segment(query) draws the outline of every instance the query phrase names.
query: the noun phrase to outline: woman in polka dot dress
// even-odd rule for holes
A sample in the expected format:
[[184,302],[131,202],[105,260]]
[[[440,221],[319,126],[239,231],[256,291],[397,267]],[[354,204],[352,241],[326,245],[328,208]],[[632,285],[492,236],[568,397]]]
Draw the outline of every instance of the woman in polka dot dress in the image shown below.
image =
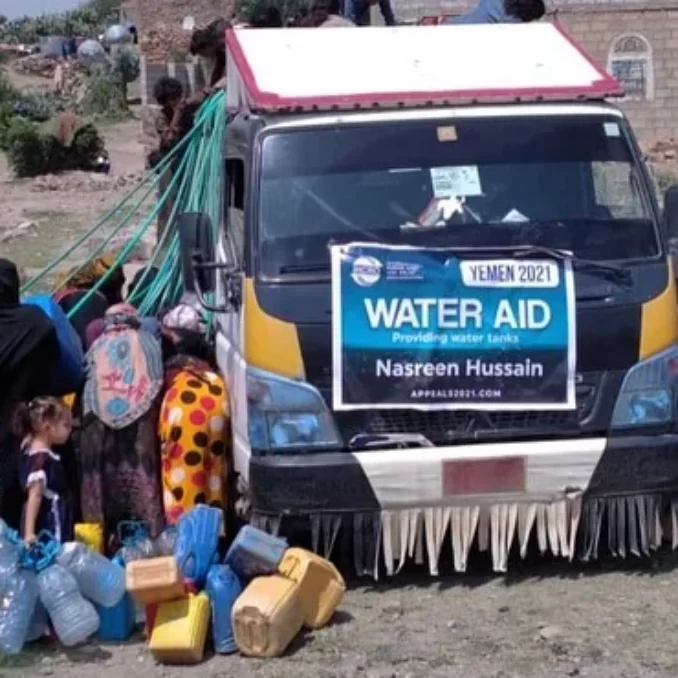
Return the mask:
[[166,521],[170,524],[175,524],[181,515],[198,504],[205,504],[222,509],[226,507],[227,452],[230,447],[230,430],[229,403],[224,383],[207,362],[183,354],[168,361],[166,371],[166,391],[161,407],[159,434],[161,442],[162,474],[164,488],[163,499]]

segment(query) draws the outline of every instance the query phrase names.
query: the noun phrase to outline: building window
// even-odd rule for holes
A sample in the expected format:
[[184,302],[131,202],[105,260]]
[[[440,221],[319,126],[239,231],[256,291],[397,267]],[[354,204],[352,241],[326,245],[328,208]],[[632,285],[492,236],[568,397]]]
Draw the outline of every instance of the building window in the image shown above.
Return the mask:
[[630,34],[617,37],[614,41],[608,57],[608,70],[623,86],[626,100],[640,101],[654,99],[654,80],[652,50],[648,41],[640,35]]

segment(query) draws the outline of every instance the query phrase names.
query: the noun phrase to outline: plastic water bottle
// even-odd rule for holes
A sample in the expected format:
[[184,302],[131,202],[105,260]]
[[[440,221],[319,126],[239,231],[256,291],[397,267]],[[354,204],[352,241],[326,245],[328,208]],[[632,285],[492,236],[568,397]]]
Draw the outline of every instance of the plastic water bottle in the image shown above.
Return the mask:
[[[34,641],[46,635],[48,631],[48,622],[49,620],[45,609],[38,597],[36,603],[33,616],[29,625],[29,628],[27,632],[26,642],[29,643]],[[37,580],[36,582],[36,593],[37,591]]]
[[60,642],[67,647],[72,647],[85,641],[97,632],[100,624],[99,618],[93,605],[81,596],[76,578],[57,562],[38,573],[37,577],[40,599],[50,618],[56,634]]
[[154,558],[156,554],[155,544],[144,529],[138,529],[134,535],[123,540],[123,546],[121,550],[121,556],[126,564],[138,560]]
[[24,569],[16,569],[8,576],[5,568],[5,589],[0,601],[0,654],[15,655],[20,653],[27,639],[29,629],[38,598],[38,589],[35,572]]
[[174,549],[177,538],[177,528],[174,526],[169,526],[159,535],[155,541],[155,549],[156,557],[171,556],[174,554]]
[[22,554],[22,546],[17,534],[5,525],[4,527],[0,526],[0,568],[11,567],[16,567]]
[[67,569],[75,578],[84,597],[91,601],[104,607],[113,607],[119,603],[125,592],[125,572],[122,567],[90,549],[86,545],[76,542],[71,542],[64,545],[57,559],[58,564]]

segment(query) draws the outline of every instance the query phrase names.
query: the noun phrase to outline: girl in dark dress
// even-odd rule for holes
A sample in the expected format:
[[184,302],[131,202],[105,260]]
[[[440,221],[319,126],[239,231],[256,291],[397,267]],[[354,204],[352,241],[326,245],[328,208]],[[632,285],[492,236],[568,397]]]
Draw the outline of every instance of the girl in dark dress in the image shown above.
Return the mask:
[[54,446],[65,444],[69,439],[72,427],[70,410],[58,399],[50,397],[41,397],[19,406],[15,415],[15,434],[22,439],[21,481],[26,494],[21,523],[21,535],[27,543],[32,543],[41,530],[48,530],[59,543],[73,539],[73,525],[66,488],[66,480],[60,456],[54,452]]
[[16,406],[41,394],[60,395],[52,392],[52,387],[45,375],[51,374],[58,357],[59,349],[55,327],[43,311],[36,307],[20,305],[19,278],[17,267],[8,259],[0,259],[0,517],[15,529],[19,529],[23,492],[19,482],[19,442],[13,434],[10,424]]

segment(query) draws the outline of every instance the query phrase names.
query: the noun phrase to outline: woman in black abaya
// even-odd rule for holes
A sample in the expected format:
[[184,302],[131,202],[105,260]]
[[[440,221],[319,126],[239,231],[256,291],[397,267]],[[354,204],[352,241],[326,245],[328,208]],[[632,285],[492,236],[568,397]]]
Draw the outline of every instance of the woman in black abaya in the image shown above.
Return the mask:
[[28,401],[39,395],[56,395],[51,392],[51,384],[47,383],[44,375],[53,373],[52,367],[58,356],[57,332],[48,317],[37,307],[19,305],[19,278],[17,267],[9,260],[0,258],[0,517],[13,527],[18,528],[25,494],[19,483],[19,441],[11,434],[10,423],[15,407],[21,402]]

